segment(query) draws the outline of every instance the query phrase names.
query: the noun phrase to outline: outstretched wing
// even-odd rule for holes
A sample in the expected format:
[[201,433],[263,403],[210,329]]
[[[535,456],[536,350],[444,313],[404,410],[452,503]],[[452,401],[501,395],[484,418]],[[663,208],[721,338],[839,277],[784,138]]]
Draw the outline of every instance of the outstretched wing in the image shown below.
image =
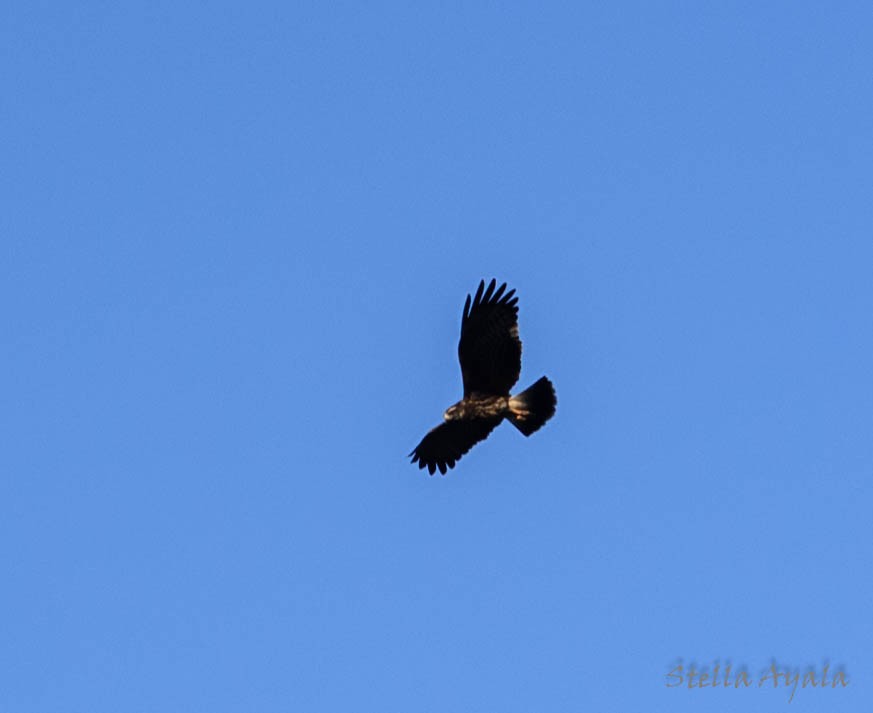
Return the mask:
[[486,438],[501,421],[501,417],[496,418],[481,418],[469,420],[459,420],[447,421],[431,430],[410,454],[413,463],[418,462],[420,469],[427,468],[432,476],[437,468],[445,475],[447,468],[453,468],[458,460],[471,449],[473,445]]
[[484,280],[480,282],[474,298],[467,296],[464,308],[458,352],[462,373],[465,397],[475,393],[506,396],[519,377],[521,365],[521,342],[518,336],[517,315],[518,311],[514,288],[505,293],[506,282],[495,290],[496,280],[492,279],[486,290]]

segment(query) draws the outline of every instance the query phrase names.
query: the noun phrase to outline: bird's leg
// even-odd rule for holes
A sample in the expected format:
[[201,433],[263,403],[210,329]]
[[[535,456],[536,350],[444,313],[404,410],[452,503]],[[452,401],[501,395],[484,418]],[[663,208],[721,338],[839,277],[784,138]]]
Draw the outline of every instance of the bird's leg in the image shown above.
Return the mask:
[[516,421],[525,421],[530,414],[529,410],[519,408],[512,408],[511,410],[514,417]]

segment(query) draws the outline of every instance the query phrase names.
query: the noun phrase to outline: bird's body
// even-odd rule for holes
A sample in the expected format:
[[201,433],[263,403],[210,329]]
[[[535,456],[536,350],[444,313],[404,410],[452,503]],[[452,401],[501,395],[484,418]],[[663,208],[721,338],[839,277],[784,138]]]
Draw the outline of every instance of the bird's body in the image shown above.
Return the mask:
[[518,335],[517,300],[512,289],[507,292],[505,283],[495,290],[496,280],[492,279],[486,290],[484,281],[480,282],[474,298],[467,296],[463,314],[458,352],[464,386],[464,398],[446,410],[443,424],[431,430],[411,453],[412,461],[433,474],[438,468],[443,475],[476,443],[484,439],[505,417],[527,437],[538,429],[555,413],[556,399],[551,382],[544,376],[525,391],[515,396],[510,396],[510,390],[519,378],[521,365],[521,343]]
[[474,394],[468,398],[463,399],[447,409],[444,415],[444,421],[456,420],[460,421],[478,418],[502,418],[509,413],[509,398],[505,396],[494,396]]

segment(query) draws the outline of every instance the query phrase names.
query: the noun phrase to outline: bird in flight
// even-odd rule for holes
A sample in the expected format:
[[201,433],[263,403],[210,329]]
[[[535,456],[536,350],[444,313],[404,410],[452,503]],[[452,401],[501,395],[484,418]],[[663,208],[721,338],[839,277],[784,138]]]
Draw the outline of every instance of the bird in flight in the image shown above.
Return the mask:
[[520,394],[511,397],[510,390],[520,377],[522,345],[518,335],[518,300],[514,289],[506,291],[506,282],[497,287],[493,278],[486,288],[484,280],[480,282],[474,297],[467,296],[463,311],[458,351],[463,383],[463,398],[445,411],[443,423],[429,431],[415,449],[409,454],[420,469],[427,468],[432,476],[438,468],[442,475],[477,443],[483,440],[506,418],[523,434],[529,436],[543,426],[554,414],[557,401],[552,383],[544,376]]

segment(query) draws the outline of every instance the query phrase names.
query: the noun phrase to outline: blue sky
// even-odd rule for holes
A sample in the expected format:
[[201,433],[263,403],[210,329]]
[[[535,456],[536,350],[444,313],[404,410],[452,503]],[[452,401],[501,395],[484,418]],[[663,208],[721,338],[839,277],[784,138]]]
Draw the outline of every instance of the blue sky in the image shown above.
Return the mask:
[[[0,708],[13,712],[110,711],[857,711],[869,705],[873,586],[872,379],[873,12],[868,3],[253,3],[83,3],[13,3],[1,13],[0,278],[2,329]],[[445,477],[425,476],[404,457],[461,392],[455,348],[464,296],[492,275],[519,290],[524,386],[547,373],[560,399],[555,419],[528,440],[504,424]],[[842,668],[851,684],[840,690],[728,689],[666,688],[672,667],[732,665],[756,677],[773,661],[786,670]]]

